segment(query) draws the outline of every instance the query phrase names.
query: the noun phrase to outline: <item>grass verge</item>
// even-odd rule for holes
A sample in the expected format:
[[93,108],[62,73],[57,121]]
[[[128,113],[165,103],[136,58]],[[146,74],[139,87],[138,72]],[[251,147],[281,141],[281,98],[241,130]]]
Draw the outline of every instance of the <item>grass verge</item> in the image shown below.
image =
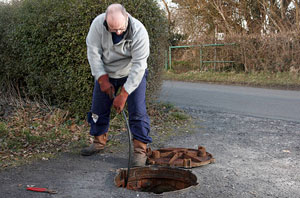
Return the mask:
[[294,73],[285,72],[275,73],[268,72],[252,73],[246,73],[224,72],[215,72],[205,71],[207,72],[199,71],[190,71],[183,73],[177,73],[173,71],[169,70],[164,72],[163,78],[166,80],[173,80],[195,82],[210,82],[224,84],[233,84],[250,86],[259,87],[276,88],[285,89],[293,89],[300,90],[300,74]]
[[[0,169],[16,166],[32,162],[36,160],[47,160],[56,156],[62,152],[74,152],[79,154],[81,148],[91,143],[92,139],[89,133],[89,124],[84,120],[77,119],[71,117],[67,111],[49,106],[38,102],[26,101],[18,99],[18,102],[5,102],[0,100],[0,106],[3,112],[0,116]],[[191,121],[190,117],[180,110],[169,104],[157,103],[148,103],[148,111],[151,121],[152,130],[151,135],[155,144],[159,144],[172,135],[172,131],[184,128]],[[123,118],[120,114],[116,114],[113,109],[109,132],[110,140],[107,145],[109,151],[111,152],[122,150],[127,141],[126,127]]]

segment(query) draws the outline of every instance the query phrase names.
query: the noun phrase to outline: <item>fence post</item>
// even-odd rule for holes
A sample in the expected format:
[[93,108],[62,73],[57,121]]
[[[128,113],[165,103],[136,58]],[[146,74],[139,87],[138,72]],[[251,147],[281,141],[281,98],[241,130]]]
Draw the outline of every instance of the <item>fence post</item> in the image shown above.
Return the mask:
[[169,46],[169,69],[173,68],[171,66],[171,46]]
[[165,50],[165,70],[168,70],[168,50]]
[[203,54],[202,49],[202,45],[200,45],[200,68],[199,68],[201,72],[203,65],[203,61],[202,52]]
[[[215,45],[215,49],[214,49],[214,72],[216,71],[216,61],[217,61],[217,46]],[[216,43],[215,43],[216,44]]]

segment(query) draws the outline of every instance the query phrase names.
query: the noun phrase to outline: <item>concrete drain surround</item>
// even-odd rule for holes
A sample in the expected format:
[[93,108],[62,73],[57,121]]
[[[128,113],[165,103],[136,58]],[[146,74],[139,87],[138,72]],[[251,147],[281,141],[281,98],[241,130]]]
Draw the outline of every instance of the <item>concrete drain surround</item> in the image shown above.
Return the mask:
[[[175,191],[188,188],[197,185],[197,178],[191,171],[177,168],[165,167],[138,167],[134,168],[131,168],[130,171],[127,188],[128,189],[136,191],[148,192],[152,192],[156,194],[160,194],[166,192]],[[114,181],[117,187],[124,187],[124,183],[127,173],[127,169],[119,169]]]

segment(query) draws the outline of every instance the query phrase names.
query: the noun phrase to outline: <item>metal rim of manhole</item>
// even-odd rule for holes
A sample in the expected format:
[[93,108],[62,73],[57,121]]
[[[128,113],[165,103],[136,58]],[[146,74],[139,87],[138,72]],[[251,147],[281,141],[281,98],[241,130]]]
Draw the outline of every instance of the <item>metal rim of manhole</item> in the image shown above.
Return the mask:
[[147,154],[148,157],[147,162],[148,165],[152,165],[169,166],[173,167],[190,168],[197,167],[209,164],[209,163],[213,163],[216,161],[215,160],[211,154],[207,152],[206,151],[205,147],[201,146],[198,146],[198,149],[180,148],[165,148],[154,150],[148,149]]
[[[127,185],[127,189],[137,191],[147,192],[151,192],[157,194],[162,194],[162,193],[187,189],[198,184],[197,182],[197,178],[191,171],[183,169],[170,167],[154,166],[148,166],[144,167],[138,167],[132,168],[131,167]],[[125,179],[127,175],[127,169],[117,169],[117,175],[114,180],[115,185],[118,187],[123,187],[124,189],[125,183]]]

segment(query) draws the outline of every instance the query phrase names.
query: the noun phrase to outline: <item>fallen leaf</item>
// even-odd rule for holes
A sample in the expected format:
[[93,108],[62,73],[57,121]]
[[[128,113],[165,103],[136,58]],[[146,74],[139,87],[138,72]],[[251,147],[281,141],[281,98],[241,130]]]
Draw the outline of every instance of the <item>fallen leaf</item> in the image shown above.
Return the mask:
[[74,132],[78,129],[77,128],[76,124],[72,124],[70,128],[71,131]]

